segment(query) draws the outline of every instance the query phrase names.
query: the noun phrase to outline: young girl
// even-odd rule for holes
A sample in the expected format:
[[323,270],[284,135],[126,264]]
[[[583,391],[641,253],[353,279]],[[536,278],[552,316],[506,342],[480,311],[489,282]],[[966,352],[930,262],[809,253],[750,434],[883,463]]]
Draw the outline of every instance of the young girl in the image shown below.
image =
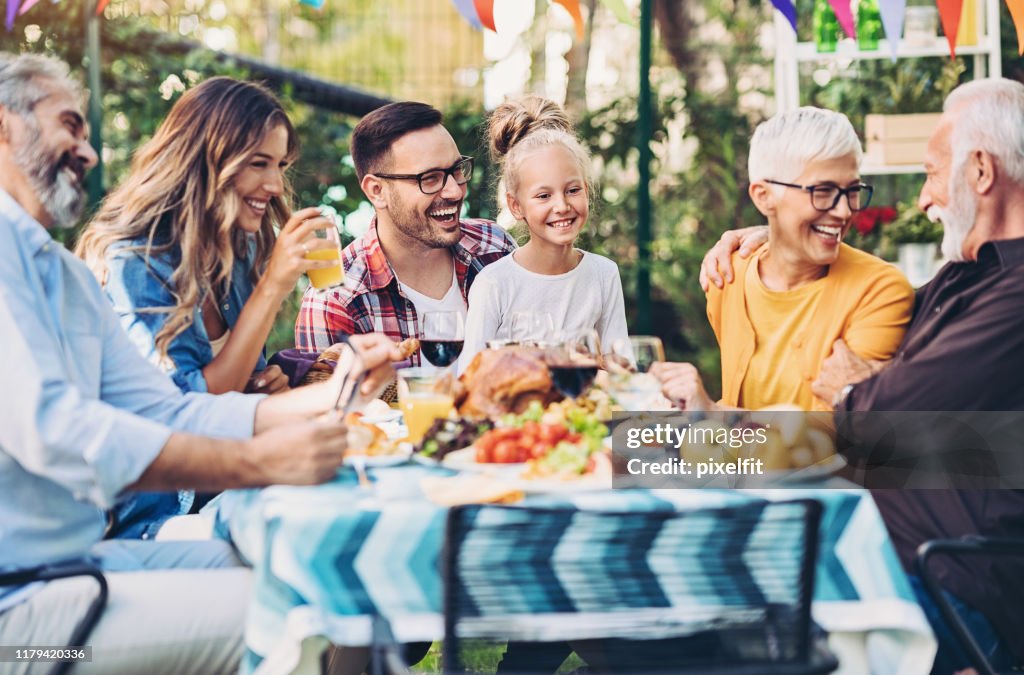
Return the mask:
[[[122,319],[123,326],[143,354],[163,366],[182,390],[217,393],[236,391],[271,393],[287,388],[287,380],[277,367],[268,368],[262,350],[280,305],[305,271],[331,266],[331,261],[306,261],[307,252],[334,245],[315,238],[315,230],[334,226],[314,209],[303,209],[289,217],[287,169],[298,153],[296,133],[274,94],[256,84],[220,77],[208,80],[183,94],[151,140],[137,151],[130,176],[108,197],[79,240],[76,251],[90,265]],[[134,495],[119,506],[114,536],[151,537],[167,518],[190,511],[194,493]]]
[[488,128],[492,157],[501,170],[498,200],[518,221],[526,223],[530,240],[508,256],[483,268],[469,293],[464,347],[459,366],[463,371],[488,340],[508,335],[512,315],[520,311],[551,315],[555,332],[582,329],[596,329],[604,352],[610,351],[614,341],[627,336],[622,287],[616,263],[608,259],[573,246],[588,219],[591,188],[589,155],[575,135],[566,113],[555,103],[534,95],[500,105],[490,117]]

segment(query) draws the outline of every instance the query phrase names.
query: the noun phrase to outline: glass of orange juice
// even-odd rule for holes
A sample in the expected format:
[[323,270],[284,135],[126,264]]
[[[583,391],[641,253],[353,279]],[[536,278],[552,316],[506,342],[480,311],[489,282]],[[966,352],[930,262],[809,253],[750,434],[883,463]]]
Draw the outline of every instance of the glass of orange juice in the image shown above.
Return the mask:
[[312,242],[327,241],[334,245],[330,248],[324,247],[309,251],[303,256],[308,260],[334,261],[336,265],[328,267],[308,270],[307,275],[312,286],[318,290],[325,290],[344,284],[344,271],[341,261],[341,248],[340,239],[335,218],[331,214],[324,213],[324,215],[332,224],[326,228],[315,231],[317,239],[307,241]]
[[408,431],[408,441],[415,444],[419,443],[436,419],[447,417],[454,408],[453,397],[448,389],[439,378],[436,369],[406,368],[398,371],[398,390],[399,408],[402,412]]

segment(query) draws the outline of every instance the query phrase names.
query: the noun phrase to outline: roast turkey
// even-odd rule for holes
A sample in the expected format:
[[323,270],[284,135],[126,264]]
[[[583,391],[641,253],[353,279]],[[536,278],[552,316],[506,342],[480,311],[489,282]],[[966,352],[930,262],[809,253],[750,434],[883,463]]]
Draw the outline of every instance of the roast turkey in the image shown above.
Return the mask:
[[564,398],[553,386],[549,370],[536,350],[520,347],[504,347],[499,349],[484,350],[476,355],[465,372],[461,375],[455,388],[455,404],[462,415],[476,417],[494,417],[508,413],[522,413],[534,399],[545,405]]

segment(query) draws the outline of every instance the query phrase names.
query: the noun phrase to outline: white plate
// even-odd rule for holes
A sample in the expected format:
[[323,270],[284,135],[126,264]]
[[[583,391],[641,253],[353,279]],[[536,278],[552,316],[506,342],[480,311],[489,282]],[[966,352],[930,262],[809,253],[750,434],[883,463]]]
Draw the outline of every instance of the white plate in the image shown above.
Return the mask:
[[362,421],[371,424],[378,424],[401,421],[402,415],[402,411],[397,409],[389,409],[385,412],[382,412],[378,414],[368,415],[362,415]]
[[344,464],[348,466],[353,466],[358,457],[362,460],[365,467],[372,468],[395,466],[407,462],[412,454],[413,446],[409,443],[400,443],[395,453],[378,455],[357,455],[359,456],[347,455],[344,459]]
[[374,424],[383,431],[388,439],[392,441],[398,440],[402,440],[408,437],[408,428],[400,421],[395,421],[391,422],[379,422]]
[[485,472],[492,472],[517,477],[527,467],[526,463],[477,463],[476,458],[476,450],[474,445],[448,453],[441,461],[441,465],[454,470],[480,473]]

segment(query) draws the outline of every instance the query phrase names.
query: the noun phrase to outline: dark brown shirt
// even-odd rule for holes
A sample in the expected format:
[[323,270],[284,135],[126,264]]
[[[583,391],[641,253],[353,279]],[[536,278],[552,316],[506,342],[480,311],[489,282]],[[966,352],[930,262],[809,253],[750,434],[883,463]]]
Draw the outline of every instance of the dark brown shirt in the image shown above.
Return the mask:
[[[989,242],[981,247],[976,263],[947,263],[930,283],[918,290],[913,319],[893,363],[876,377],[856,385],[841,406],[844,411],[1024,411],[1024,239]],[[875,497],[903,565],[912,574],[916,547],[931,538],[958,538],[966,534],[1024,537],[1024,490],[914,490],[874,490]],[[933,563],[943,587],[988,616],[1019,659],[1024,657],[1024,646],[1017,637],[1024,631],[1024,561],[936,558]]]

